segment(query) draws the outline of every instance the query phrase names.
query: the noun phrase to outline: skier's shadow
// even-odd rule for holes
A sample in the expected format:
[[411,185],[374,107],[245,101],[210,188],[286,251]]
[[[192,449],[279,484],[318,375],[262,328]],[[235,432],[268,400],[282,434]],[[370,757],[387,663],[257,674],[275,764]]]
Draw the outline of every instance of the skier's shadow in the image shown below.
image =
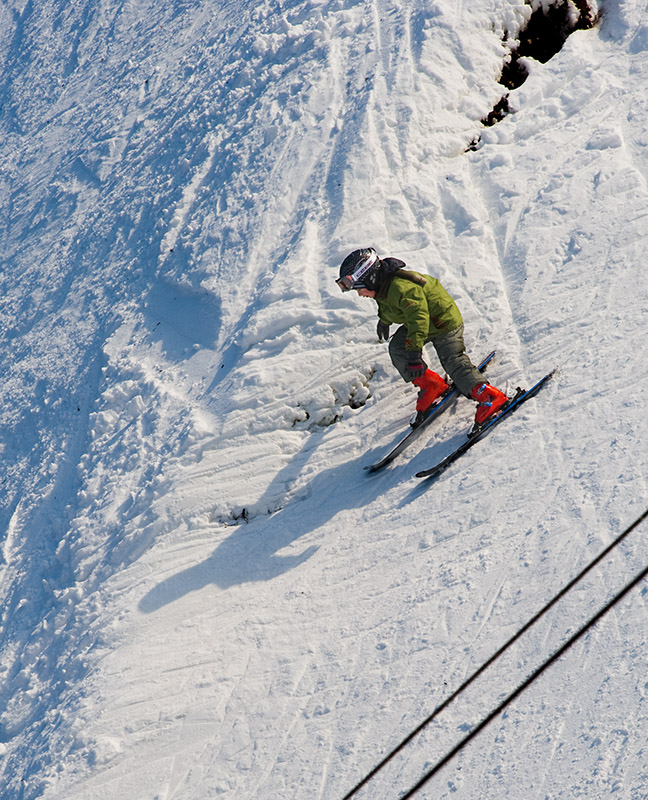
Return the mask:
[[[414,477],[418,471],[430,468],[439,463],[450,454],[466,440],[466,433],[462,431],[453,435],[445,436],[433,439],[407,463],[408,477]],[[416,500],[422,495],[431,490],[435,482],[442,480],[446,472],[444,471],[438,475],[425,478],[416,478],[416,483],[413,487],[401,500],[397,507],[403,508]],[[446,474],[451,475],[450,471]]]
[[[171,576],[155,586],[141,599],[139,607],[142,612],[151,613],[191,592],[213,583],[223,589],[250,582],[271,580],[302,564],[318,551],[318,546],[312,543],[299,553],[282,555],[280,551],[329,522],[340,511],[369,504],[384,492],[392,480],[386,474],[368,475],[361,467],[372,460],[365,451],[347,462],[316,473],[310,481],[300,486],[296,497],[289,497],[286,506],[269,516],[265,513],[227,529],[233,532],[222,540],[206,560]],[[255,507],[263,507],[264,499],[276,498],[278,489],[295,482],[326,434],[322,432],[309,437],[301,451],[279,472]],[[353,530],[343,531],[343,536],[353,536]]]

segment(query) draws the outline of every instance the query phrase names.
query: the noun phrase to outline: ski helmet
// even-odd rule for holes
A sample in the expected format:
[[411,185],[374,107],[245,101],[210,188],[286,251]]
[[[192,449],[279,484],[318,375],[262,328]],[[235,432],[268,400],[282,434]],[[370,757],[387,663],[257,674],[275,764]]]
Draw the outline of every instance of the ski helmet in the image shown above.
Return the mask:
[[339,278],[336,282],[342,291],[346,292],[353,289],[367,288],[373,290],[375,286],[375,275],[380,264],[380,260],[375,250],[371,247],[355,250],[345,258],[340,267]]

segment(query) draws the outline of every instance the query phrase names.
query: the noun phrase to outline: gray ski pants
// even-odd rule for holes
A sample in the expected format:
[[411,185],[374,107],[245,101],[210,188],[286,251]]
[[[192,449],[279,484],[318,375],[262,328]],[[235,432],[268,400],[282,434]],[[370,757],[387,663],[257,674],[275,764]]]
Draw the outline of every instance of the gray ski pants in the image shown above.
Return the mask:
[[[443,368],[462,394],[469,398],[475,386],[484,382],[484,377],[473,364],[465,351],[465,346],[463,336],[464,326],[462,325],[453,331],[439,335],[430,340],[436,351],[439,360]],[[406,350],[405,343],[407,336],[407,328],[403,324],[389,341],[389,352],[392,363],[405,380],[404,372],[411,356],[411,351]]]

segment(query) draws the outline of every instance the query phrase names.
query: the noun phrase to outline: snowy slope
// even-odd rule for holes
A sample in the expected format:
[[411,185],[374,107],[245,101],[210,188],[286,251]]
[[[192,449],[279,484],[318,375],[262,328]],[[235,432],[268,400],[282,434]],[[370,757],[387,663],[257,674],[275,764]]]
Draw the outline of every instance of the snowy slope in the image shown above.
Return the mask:
[[[644,359],[648,289],[643,263],[648,227],[648,15],[640,0],[601,0],[602,24],[572,36],[546,65],[529,61],[530,78],[509,96],[514,113],[489,130],[479,123],[500,99],[505,31],[513,40],[531,8],[513,0],[286,0],[191,2],[11,0],[0,8],[1,105],[2,456],[1,796],[13,800],[339,798],[648,505]],[[419,793],[425,798],[648,798],[645,593],[637,591]],[[460,443],[474,410],[465,399],[391,469],[370,477],[362,470],[401,434],[414,404],[414,391],[398,379],[376,334],[373,303],[337,291],[337,265],[350,249],[370,244],[440,278],[463,309],[469,351],[477,358],[497,347],[489,378],[499,386],[527,384],[557,365],[560,371],[547,389],[431,486],[412,477]],[[397,798],[628,579],[647,560],[641,529],[357,796]]]

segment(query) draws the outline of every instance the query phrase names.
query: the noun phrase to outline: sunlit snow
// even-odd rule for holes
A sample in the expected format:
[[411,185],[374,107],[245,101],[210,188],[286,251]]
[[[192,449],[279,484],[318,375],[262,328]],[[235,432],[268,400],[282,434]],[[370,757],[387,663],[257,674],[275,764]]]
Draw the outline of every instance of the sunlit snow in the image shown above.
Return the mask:
[[[1,465],[0,794],[3,800],[338,800],[648,506],[646,427],[648,286],[648,18],[643,0],[599,0],[600,23],[575,33],[547,64],[525,58],[529,78],[508,96],[510,114],[490,128],[480,124],[502,98],[501,72],[510,48],[533,7],[518,0],[164,0],[8,0],[0,8]],[[421,791],[420,798],[471,800],[648,798],[647,614],[644,587],[628,597]],[[467,349],[476,361],[495,348],[488,379],[511,392],[558,368],[548,387],[431,484],[414,477],[460,444],[471,424],[475,404],[463,398],[389,468],[372,476],[363,471],[405,433],[417,396],[398,376],[377,336],[374,301],[339,292],[334,279],[343,256],[365,245],[438,277],[464,313]],[[357,795],[365,800],[396,800],[647,562],[644,525]]]

